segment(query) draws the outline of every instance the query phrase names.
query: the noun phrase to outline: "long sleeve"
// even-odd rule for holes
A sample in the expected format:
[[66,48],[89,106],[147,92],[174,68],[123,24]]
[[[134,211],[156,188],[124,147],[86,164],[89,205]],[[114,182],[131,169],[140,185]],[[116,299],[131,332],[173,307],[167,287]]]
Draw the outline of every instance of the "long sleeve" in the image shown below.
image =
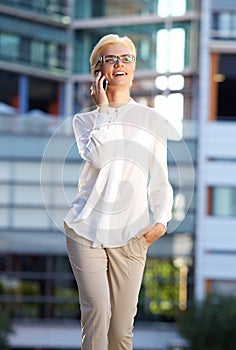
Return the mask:
[[73,127],[77,145],[80,156],[85,160],[91,163],[95,168],[99,169],[110,160],[114,157],[115,148],[114,145],[114,140],[120,139],[119,138],[120,131],[119,128],[116,124],[111,122],[109,114],[93,112],[92,114],[87,114],[75,115],[73,122]]
[[168,181],[166,140],[165,123],[155,110],[132,101],[118,109],[108,108],[108,114],[99,114],[96,110],[76,115],[73,120],[73,126],[77,144],[80,155],[86,162],[80,174],[78,193],[72,207],[64,220],[77,234],[93,242],[93,246],[118,247],[125,244],[145,227],[150,226],[150,207],[153,213],[154,220],[166,226],[171,217],[172,201],[172,189]]
[[157,223],[161,223],[165,226],[167,226],[167,222],[171,219],[171,215],[173,202],[173,191],[171,186],[168,180],[167,157],[167,146],[166,127],[166,123],[164,119],[160,116],[160,122],[158,128],[158,132],[155,141],[153,153],[150,160],[150,176],[148,188],[148,193],[150,205],[150,208],[153,214],[154,221]]

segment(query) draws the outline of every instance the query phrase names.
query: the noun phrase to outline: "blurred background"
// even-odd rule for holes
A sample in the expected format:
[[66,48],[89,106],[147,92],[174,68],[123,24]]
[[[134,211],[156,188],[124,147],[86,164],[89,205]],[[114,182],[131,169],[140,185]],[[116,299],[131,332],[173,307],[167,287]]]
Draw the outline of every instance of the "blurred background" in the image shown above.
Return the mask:
[[150,248],[141,291],[134,338],[134,349],[180,349],[181,339],[176,328],[176,319],[180,310],[186,310],[194,299],[201,300],[211,291],[230,295],[236,291],[236,107],[235,99],[236,83],[236,4],[234,0],[118,0],[0,0],[0,304],[9,312],[14,332],[10,337],[10,349],[57,350],[79,349],[80,343],[80,315],[76,285],[67,258],[62,223],[62,219],[75,195],[81,164],[75,145],[71,125],[71,118],[76,111],[87,110],[92,104],[89,88],[91,84],[89,58],[92,48],[103,35],[113,33],[130,36],[137,49],[137,68],[131,94],[136,101],[158,109],[178,132],[178,138],[170,132],[168,144],[168,160],[170,181],[174,189],[175,201],[172,220],[165,236]]

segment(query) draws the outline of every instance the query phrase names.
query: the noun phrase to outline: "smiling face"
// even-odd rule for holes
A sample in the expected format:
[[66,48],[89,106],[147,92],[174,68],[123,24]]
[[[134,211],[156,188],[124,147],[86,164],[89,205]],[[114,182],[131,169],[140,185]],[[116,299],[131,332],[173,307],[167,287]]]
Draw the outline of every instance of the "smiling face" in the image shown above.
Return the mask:
[[132,55],[133,53],[125,46],[121,44],[110,44],[104,47],[103,47],[100,53],[101,56],[114,55],[119,57],[116,62],[111,62],[104,60],[101,64],[101,70],[104,75],[108,81],[108,86],[125,86],[130,88],[133,80],[135,68],[135,62],[126,62],[120,59],[123,55],[129,54]]

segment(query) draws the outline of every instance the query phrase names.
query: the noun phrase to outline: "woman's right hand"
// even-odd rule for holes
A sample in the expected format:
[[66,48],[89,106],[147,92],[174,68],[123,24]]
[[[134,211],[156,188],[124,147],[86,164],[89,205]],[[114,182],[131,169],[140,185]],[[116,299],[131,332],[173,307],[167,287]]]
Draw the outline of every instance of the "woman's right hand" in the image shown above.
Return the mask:
[[95,78],[90,89],[91,89],[91,95],[96,105],[101,108],[106,107],[107,107],[108,103],[108,99],[106,93],[106,92],[103,87],[103,84],[106,79],[105,75],[104,74],[103,76],[101,71],[98,71],[96,74]]

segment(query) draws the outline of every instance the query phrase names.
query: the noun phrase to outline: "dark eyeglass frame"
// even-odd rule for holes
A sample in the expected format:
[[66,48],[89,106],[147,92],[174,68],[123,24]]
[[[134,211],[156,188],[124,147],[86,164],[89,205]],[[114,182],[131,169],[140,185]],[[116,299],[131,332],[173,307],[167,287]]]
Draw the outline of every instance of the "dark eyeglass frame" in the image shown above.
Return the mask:
[[[122,63],[133,63],[137,60],[136,59],[135,55],[131,54],[124,54],[119,56],[115,55],[105,55],[100,57],[97,62],[95,66],[97,66],[100,62],[104,63],[113,64],[117,63],[119,59]],[[130,60],[126,58],[130,58],[132,60]],[[111,61],[108,60],[110,59]]]

